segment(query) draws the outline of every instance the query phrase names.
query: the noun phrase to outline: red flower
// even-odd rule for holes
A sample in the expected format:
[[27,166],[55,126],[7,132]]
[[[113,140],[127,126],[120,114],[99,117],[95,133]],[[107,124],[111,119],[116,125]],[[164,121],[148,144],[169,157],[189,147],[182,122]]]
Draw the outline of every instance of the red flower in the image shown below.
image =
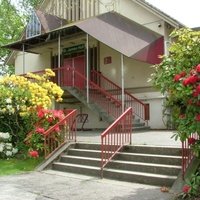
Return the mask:
[[197,121],[200,121],[200,114],[197,114],[195,118]]
[[196,75],[192,75],[194,76],[191,76],[183,80],[183,84],[184,86],[191,85],[197,82],[198,81],[198,77]]
[[188,138],[188,144],[190,145],[194,145],[196,143],[196,139],[192,137]]
[[59,126],[57,126],[57,128],[56,126],[54,130],[57,132],[61,131],[60,130]]
[[185,193],[189,193],[189,192],[191,188],[189,185],[184,185],[182,189],[183,192]]
[[29,151],[29,153],[28,153],[30,157],[36,158],[40,156],[39,155],[38,151],[37,151],[31,150],[33,151]]
[[196,72],[200,73],[200,65],[199,63],[196,67]]
[[53,110],[52,113],[54,117],[60,119],[60,120],[63,119],[64,116],[63,111],[59,110]]
[[189,99],[188,102],[189,105],[192,105],[193,103],[192,99]]
[[178,117],[181,119],[185,119],[186,115],[184,114],[182,114]]
[[186,72],[184,71],[180,73],[181,78],[182,77],[185,77],[186,76]]
[[174,81],[177,82],[180,80],[181,76],[180,74],[176,74],[174,77]]
[[43,128],[37,127],[35,131],[38,133],[43,134],[45,133],[45,129]]
[[41,108],[43,107],[38,107],[37,110],[37,115],[39,118],[43,118],[45,115],[45,114],[49,112],[48,110]]
[[47,121],[50,123],[52,123],[54,119],[52,118],[54,117],[48,117]]
[[194,97],[198,97],[198,95],[197,91],[193,91],[192,96]]
[[200,86],[199,84],[196,88],[196,91],[199,95],[200,93]]

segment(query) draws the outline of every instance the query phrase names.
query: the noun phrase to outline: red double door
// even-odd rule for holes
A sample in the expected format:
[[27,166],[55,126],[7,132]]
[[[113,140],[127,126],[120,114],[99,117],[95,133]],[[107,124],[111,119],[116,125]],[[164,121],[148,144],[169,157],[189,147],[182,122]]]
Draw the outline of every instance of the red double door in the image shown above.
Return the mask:
[[81,56],[77,57],[64,59],[64,64],[63,62],[64,70],[62,76],[63,82],[65,86],[71,86],[80,88],[84,88],[85,86],[85,80],[83,77],[83,76],[85,77],[85,56]]

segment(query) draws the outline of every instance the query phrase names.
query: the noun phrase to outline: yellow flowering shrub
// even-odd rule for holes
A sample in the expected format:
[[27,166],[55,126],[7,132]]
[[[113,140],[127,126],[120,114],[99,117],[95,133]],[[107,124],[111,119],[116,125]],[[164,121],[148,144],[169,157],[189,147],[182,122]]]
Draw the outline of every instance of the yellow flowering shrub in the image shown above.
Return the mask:
[[37,74],[29,73],[25,76],[20,76],[14,75],[2,77],[0,80],[0,131],[5,132],[9,132],[12,137],[12,143],[16,145],[22,145],[24,139],[29,131],[33,129],[34,126],[38,119],[37,116],[37,108],[41,107],[45,109],[51,108],[52,104],[54,100],[58,102],[62,101],[63,90],[57,85],[50,80],[55,75],[53,71],[47,68],[43,74]]
[[40,106],[44,108],[48,108],[51,107],[52,101],[53,100],[57,101],[58,102],[62,101],[63,90],[49,79],[54,76],[55,76],[54,72],[50,69],[46,69],[44,74],[41,75],[37,74],[29,73],[25,76],[27,77],[22,76],[10,75],[12,76],[7,76],[0,80],[0,84],[10,87],[18,87],[22,89],[22,90],[26,90],[30,92],[29,106],[26,108],[22,109],[23,112],[28,111],[32,108],[34,108]]

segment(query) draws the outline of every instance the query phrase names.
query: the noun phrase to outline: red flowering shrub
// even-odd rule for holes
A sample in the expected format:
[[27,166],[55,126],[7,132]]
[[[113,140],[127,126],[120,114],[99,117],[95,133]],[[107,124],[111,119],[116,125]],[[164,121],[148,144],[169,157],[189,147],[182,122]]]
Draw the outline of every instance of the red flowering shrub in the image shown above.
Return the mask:
[[[180,29],[172,32],[170,36],[173,41],[170,46],[168,55],[164,55],[161,63],[155,66],[155,73],[153,74],[153,78],[154,84],[161,92],[166,98],[165,105],[166,108],[171,111],[172,120],[170,121],[173,126],[178,132],[174,135],[175,139],[179,139],[182,141],[187,141],[191,145],[190,147],[193,151],[196,156],[200,157],[200,140],[198,139],[200,136],[200,53],[200,31],[194,31],[190,29]],[[195,187],[192,186],[190,191],[189,187],[184,187],[184,192],[189,193],[189,195],[200,195],[200,191],[193,192],[196,186],[197,181],[194,181]],[[197,134],[197,140],[192,139],[191,135]],[[198,183],[200,186],[200,175],[198,175]]]
[[[48,129],[56,124],[64,118],[64,114],[62,110],[49,110],[38,107],[37,110],[38,123],[36,124],[35,129],[31,132],[29,134],[26,140],[26,144],[28,145],[30,150],[34,149],[35,151],[29,151],[29,155],[31,155],[31,157],[37,157],[36,154],[36,150],[37,152],[42,154],[44,150],[44,137],[47,133],[48,135]],[[55,134],[55,136],[61,131],[59,126],[57,126],[54,128]]]

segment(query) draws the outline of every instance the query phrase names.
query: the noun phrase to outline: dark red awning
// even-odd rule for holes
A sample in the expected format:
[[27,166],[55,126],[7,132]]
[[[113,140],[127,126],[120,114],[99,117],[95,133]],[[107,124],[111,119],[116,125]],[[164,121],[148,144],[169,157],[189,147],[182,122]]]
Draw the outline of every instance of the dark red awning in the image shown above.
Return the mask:
[[131,20],[120,15],[120,14],[113,12],[109,12],[93,18],[91,18],[76,24],[77,28],[78,27],[99,41],[118,51],[123,54],[129,57],[139,60],[153,64],[160,63],[159,55],[163,55],[164,51],[164,45],[163,36],[162,36]]

